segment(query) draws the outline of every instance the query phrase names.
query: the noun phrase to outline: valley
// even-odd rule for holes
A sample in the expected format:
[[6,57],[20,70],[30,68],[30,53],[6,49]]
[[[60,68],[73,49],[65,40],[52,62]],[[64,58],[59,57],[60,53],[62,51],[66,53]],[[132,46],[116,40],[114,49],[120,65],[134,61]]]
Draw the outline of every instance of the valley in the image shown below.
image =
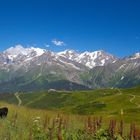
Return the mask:
[[[115,118],[119,120],[123,117],[126,122],[133,122],[133,120],[140,123],[140,117],[139,119],[140,111],[140,87],[135,87],[137,88],[121,89],[100,89],[96,90],[80,91],[57,91],[47,92],[47,91],[27,93],[9,94],[1,94],[1,98],[0,101],[3,101],[8,103],[27,107],[37,109],[41,109],[53,111],[59,111],[68,114],[90,115],[105,116],[103,117],[110,118]],[[123,111],[123,116],[121,113],[122,109]],[[135,120],[133,115],[135,112]]]

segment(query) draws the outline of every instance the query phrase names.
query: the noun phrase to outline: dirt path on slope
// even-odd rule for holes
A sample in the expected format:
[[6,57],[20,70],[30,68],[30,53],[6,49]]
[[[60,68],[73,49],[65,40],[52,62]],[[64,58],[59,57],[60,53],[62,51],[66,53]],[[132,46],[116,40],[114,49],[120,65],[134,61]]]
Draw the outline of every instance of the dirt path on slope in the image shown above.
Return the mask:
[[119,93],[118,95],[122,95],[122,94],[121,90],[117,88],[117,89]]
[[14,94],[16,98],[18,101],[18,105],[19,107],[22,103],[22,100],[20,99],[19,94],[17,91],[15,94]]
[[129,96],[133,97],[129,100],[131,104],[132,103],[133,103],[134,98],[135,100],[135,95],[132,94]]
[[[133,98],[130,98],[129,102],[134,104],[138,107],[136,108],[140,108],[140,104],[134,102],[134,101],[136,97],[135,95],[131,94],[128,95],[132,97]],[[118,96],[119,95],[123,95],[122,94],[121,90],[117,88],[117,89],[119,92]]]
[[133,98],[130,99],[130,102],[135,104],[137,107],[138,108],[140,108],[140,104],[136,103],[133,102],[133,100],[137,97],[135,95],[131,94],[129,95]]

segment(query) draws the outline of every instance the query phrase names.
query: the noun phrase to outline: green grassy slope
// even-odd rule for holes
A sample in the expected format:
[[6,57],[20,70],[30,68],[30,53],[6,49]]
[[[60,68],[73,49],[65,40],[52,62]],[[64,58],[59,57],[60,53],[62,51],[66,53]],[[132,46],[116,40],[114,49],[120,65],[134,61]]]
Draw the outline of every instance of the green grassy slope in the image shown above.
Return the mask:
[[[32,93],[28,93],[20,94],[20,97],[22,101],[22,105],[33,108],[41,109],[54,110],[58,110],[63,112],[76,114],[87,115],[101,115],[105,116],[109,118],[119,118],[123,116],[126,120],[130,121],[133,119],[135,114],[135,119],[136,121],[140,121],[140,117],[139,119],[140,113],[140,87],[136,87],[138,88],[124,89],[104,89],[88,91],[78,91],[72,92],[64,91],[60,91],[48,93],[49,92]],[[2,101],[6,101],[10,103],[14,103],[17,104],[17,100],[13,94],[2,94],[0,100]]]
[[[8,112],[8,116],[4,119],[0,119],[0,140],[51,140],[49,139],[56,140],[60,139],[67,140],[114,140],[112,139],[119,140],[128,140],[130,135],[130,125],[132,124],[127,123],[124,119],[122,128],[121,133],[117,130],[120,130],[120,121],[115,120],[114,122],[117,123],[114,129],[108,129],[110,125],[110,118],[106,118],[105,116],[100,117],[94,116],[72,115],[67,115],[57,111],[50,111],[38,109],[32,109],[25,107],[9,104],[0,101],[0,106],[7,106],[9,110]],[[135,124],[135,128],[131,129],[131,131],[139,132],[139,123]],[[135,136],[139,137],[140,133],[136,133],[138,134],[133,135],[133,137]],[[112,134],[112,130],[114,130],[113,135]],[[122,138],[120,134],[122,134],[123,138]],[[130,136],[132,137],[133,132]],[[131,123],[134,122],[133,120]]]

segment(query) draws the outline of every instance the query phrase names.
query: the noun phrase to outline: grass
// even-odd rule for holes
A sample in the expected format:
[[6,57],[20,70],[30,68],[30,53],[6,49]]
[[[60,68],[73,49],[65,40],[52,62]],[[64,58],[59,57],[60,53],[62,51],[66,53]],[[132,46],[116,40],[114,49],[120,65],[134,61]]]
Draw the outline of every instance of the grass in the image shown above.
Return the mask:
[[117,121],[114,119],[107,118],[103,117],[99,117],[91,115],[90,116],[72,115],[73,114],[69,115],[64,114],[61,112],[54,111],[50,111],[38,109],[33,109],[25,107],[19,107],[15,105],[4,103],[6,102],[0,102],[0,106],[6,106],[9,108],[9,112],[7,118],[0,119],[0,140],[34,140],[103,140],[128,140],[131,136],[133,140],[139,140],[140,136],[140,134],[139,125],[133,124],[129,124],[123,121]]
[[[7,106],[9,109],[8,117],[4,119],[0,119],[0,140],[6,139],[7,140],[16,140],[20,139],[23,140],[94,140],[92,139],[98,140],[102,139],[109,140],[114,140],[112,139],[121,140],[128,140],[131,136],[131,140],[135,140],[140,139],[140,132],[139,128],[140,120],[140,108],[137,107],[140,102],[140,89],[138,86],[137,88],[127,89],[104,89],[89,91],[77,91],[73,92],[63,91],[59,91],[50,93],[46,92],[34,93],[23,93],[19,96],[22,101],[22,106],[17,106],[18,102],[14,94],[1,94],[0,103],[0,107]],[[133,98],[132,102],[130,100]]]
[[[92,115],[104,116],[107,118],[115,118],[119,120],[123,118],[124,118],[126,122],[130,123],[130,122],[134,121],[134,113],[135,115],[135,122],[140,122],[140,89],[138,86],[137,88],[125,89],[103,89],[87,91],[72,91],[74,92],[66,91],[60,91],[48,93],[49,92],[24,93],[20,94],[20,97],[22,101],[22,105],[28,107],[38,109],[51,110],[56,111],[60,111],[66,114]],[[3,101],[13,104],[17,104],[17,100],[13,94],[2,94],[0,100]]]

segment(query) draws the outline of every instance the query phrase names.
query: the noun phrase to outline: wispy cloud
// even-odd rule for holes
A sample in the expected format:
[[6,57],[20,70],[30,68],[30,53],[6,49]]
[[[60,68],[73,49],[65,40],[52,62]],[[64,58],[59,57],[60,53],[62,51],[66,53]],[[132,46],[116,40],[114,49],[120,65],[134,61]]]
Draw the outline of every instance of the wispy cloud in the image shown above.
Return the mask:
[[51,46],[48,44],[44,44],[45,47],[48,48]]
[[62,41],[54,39],[53,38],[52,42],[54,45],[59,46],[65,46],[66,44]]

